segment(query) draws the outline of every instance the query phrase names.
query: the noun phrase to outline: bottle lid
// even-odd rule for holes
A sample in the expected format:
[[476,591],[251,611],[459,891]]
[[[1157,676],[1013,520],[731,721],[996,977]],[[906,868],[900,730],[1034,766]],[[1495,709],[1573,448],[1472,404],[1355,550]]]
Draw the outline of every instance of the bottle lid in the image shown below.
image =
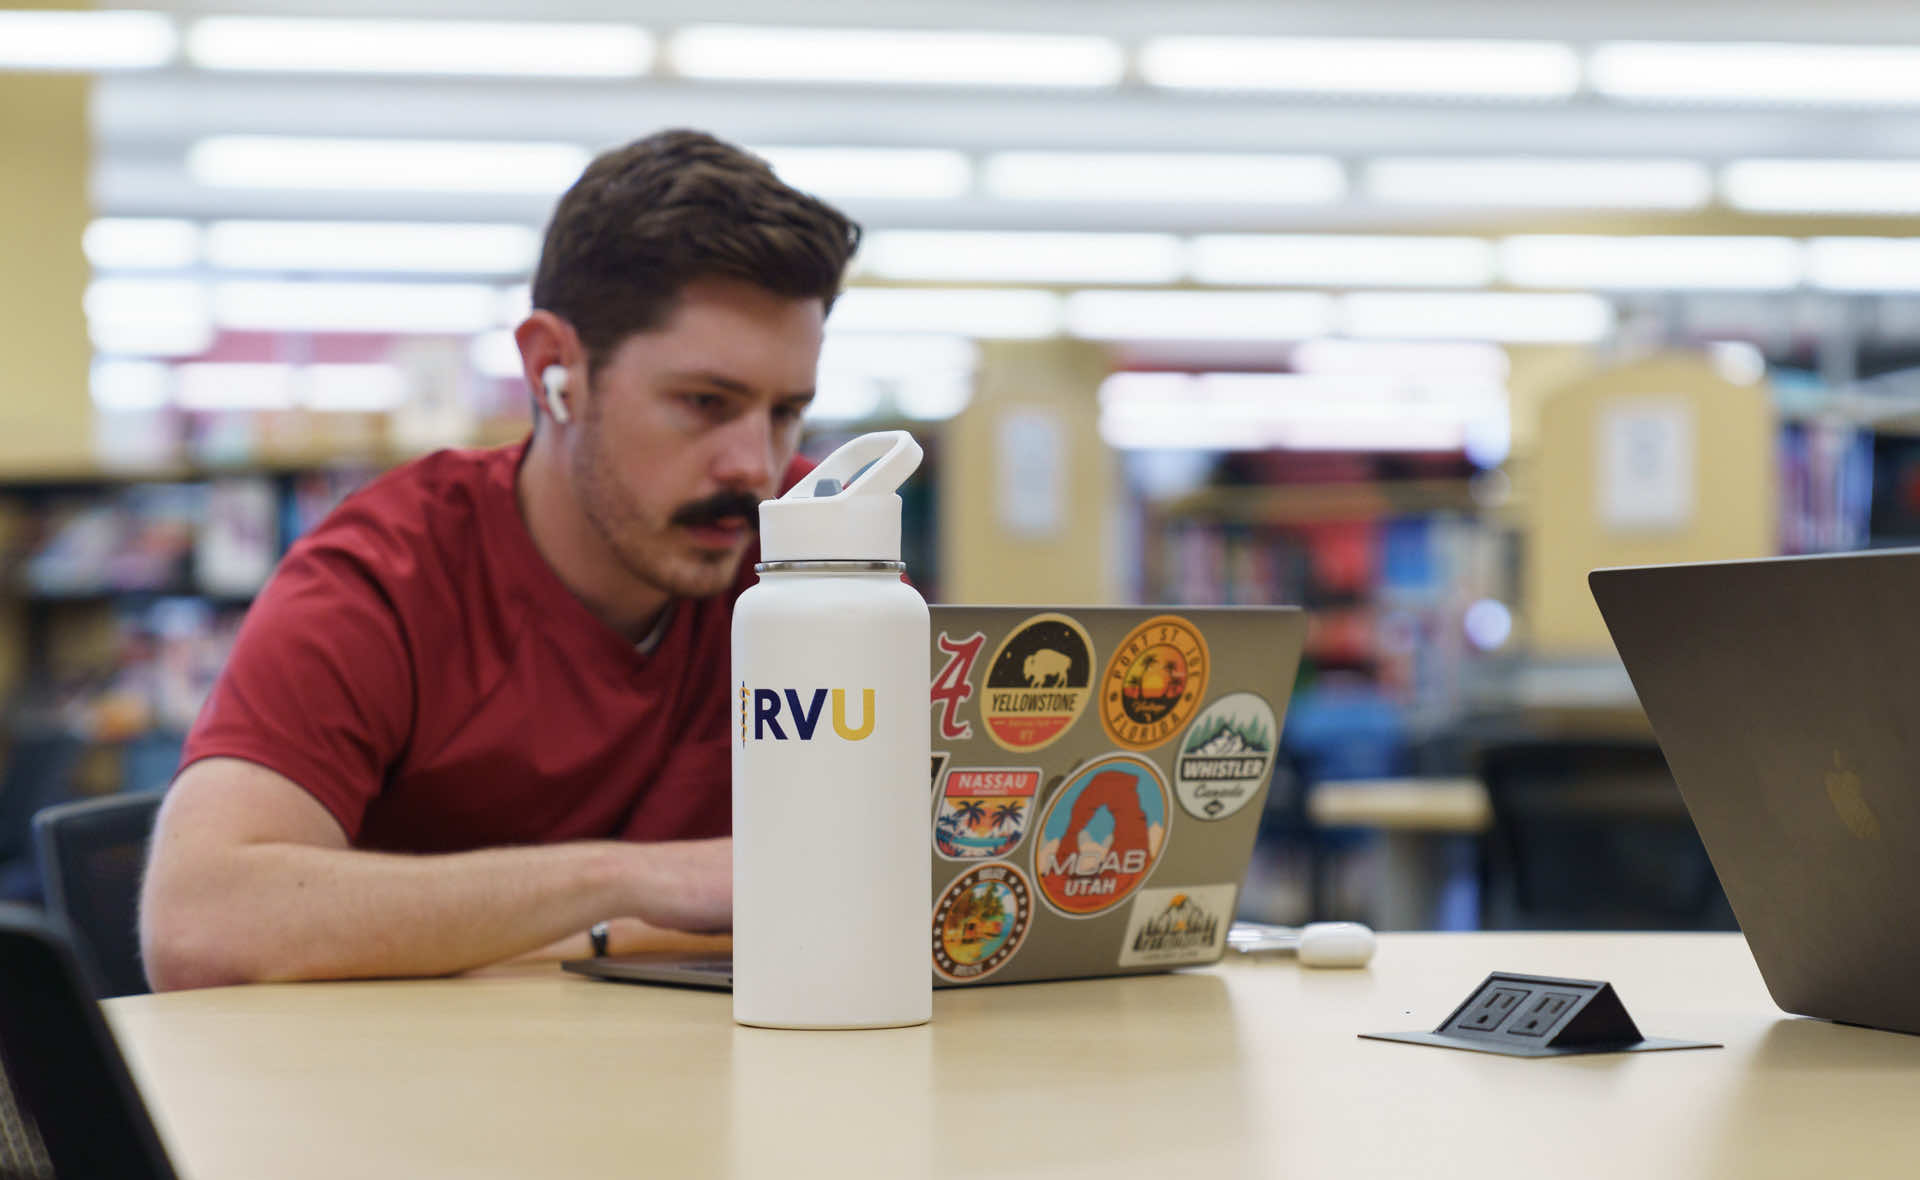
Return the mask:
[[901,546],[901,501],[895,490],[917,469],[924,455],[920,446],[906,430],[863,434],[840,447],[782,497],[760,503],[761,561],[770,562],[837,560],[899,561]]

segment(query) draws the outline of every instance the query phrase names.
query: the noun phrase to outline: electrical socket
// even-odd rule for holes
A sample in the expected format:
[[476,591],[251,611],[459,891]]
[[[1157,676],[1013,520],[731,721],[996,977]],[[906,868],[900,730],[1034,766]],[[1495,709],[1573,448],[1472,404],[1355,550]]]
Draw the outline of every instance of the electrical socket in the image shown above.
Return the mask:
[[[1580,1043],[1625,1043],[1642,1039],[1605,982],[1493,973],[1435,1031],[1436,1035],[1472,1038],[1477,1041],[1503,1043],[1517,1048]],[[1572,1027],[1583,1012],[1589,1015],[1580,1028]]]
[[1611,985],[1605,981],[1542,977],[1496,971],[1479,984],[1436,1030],[1361,1034],[1363,1038],[1535,1058],[1580,1054],[1719,1047],[1708,1043],[1644,1038]]
[[1511,987],[1483,987],[1469,1003],[1466,1011],[1457,1017],[1457,1028],[1464,1031],[1491,1032],[1531,995],[1530,989]]

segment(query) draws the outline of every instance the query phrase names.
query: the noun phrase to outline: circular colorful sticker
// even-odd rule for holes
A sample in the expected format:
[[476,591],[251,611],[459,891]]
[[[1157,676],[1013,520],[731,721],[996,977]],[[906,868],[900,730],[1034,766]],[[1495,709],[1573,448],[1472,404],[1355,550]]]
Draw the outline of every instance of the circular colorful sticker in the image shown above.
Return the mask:
[[985,978],[1006,964],[1018,950],[1027,933],[1033,913],[1030,884],[1017,867],[1001,863],[978,866],[961,874],[944,890],[935,906],[932,930],[932,956],[935,970],[946,979],[965,982]]
[[1175,762],[1175,791],[1185,811],[1201,820],[1220,820],[1230,817],[1259,795],[1271,772],[1277,744],[1278,728],[1274,713],[1265,700],[1254,693],[1240,692],[1222,697],[1199,714],[1182,739]]
[[1054,910],[1070,917],[1085,917],[1107,911],[1126,899],[1148,876],[1165,848],[1169,803],[1168,790],[1159,770],[1149,761],[1126,753],[1097,758],[1078,769],[1049,801],[1038,826],[1034,873],[1041,895]]
[[1206,643],[1198,628],[1179,616],[1165,615],[1153,618],[1131,631],[1109,660],[1100,688],[1102,721],[1109,736],[1121,747],[1138,751],[1160,746],[1189,721],[1204,698],[1211,663]]
[[980,713],[993,740],[1008,751],[1025,752],[1043,748],[1062,736],[1082,712],[1092,691],[1094,653],[1089,635],[1077,621],[1060,613],[1034,615],[1017,626],[1000,645],[987,671]]

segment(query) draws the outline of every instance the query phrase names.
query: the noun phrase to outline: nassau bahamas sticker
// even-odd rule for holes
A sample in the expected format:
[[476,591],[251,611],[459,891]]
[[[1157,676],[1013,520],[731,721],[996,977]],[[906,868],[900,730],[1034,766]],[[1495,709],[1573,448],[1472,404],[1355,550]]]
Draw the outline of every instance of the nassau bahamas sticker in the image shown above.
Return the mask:
[[1104,756],[1081,766],[1051,798],[1041,818],[1035,844],[1035,878],[1043,898],[1054,910],[1070,917],[1087,917],[1110,910],[1127,898],[1149,875],[1165,847],[1169,803],[1167,786],[1156,766],[1143,759],[1125,754]]
[[1041,771],[1037,768],[954,768],[947,772],[935,815],[935,847],[941,856],[956,860],[996,859],[1012,851],[1024,836],[1035,795],[1040,785]]
[[1141,889],[1134,902],[1118,963],[1121,967],[1210,963],[1222,954],[1234,910],[1237,888],[1233,883],[1177,889]]
[[1061,613],[1035,615],[1018,625],[999,646],[987,671],[980,714],[993,740],[1008,751],[1027,752],[1046,747],[1065,733],[1079,716],[1091,694],[1094,654],[1090,638],[1078,622]]
[[1244,692],[1225,695],[1199,714],[1183,736],[1175,762],[1175,791],[1184,810],[1201,820],[1219,820],[1231,817],[1259,794],[1271,772],[1279,732],[1273,711],[1261,696]]
[[1033,912],[1030,884],[1018,868],[1005,864],[985,864],[965,871],[944,890],[935,906],[932,928],[932,957],[935,970],[946,979],[965,982],[981,979],[1000,969],[1015,955],[1026,935]]
[[1100,687],[1100,711],[1106,731],[1116,744],[1129,750],[1149,750],[1164,743],[1191,719],[1205,693],[1211,663],[1206,643],[1198,628],[1179,616],[1165,615],[1153,618],[1131,631],[1109,660]]

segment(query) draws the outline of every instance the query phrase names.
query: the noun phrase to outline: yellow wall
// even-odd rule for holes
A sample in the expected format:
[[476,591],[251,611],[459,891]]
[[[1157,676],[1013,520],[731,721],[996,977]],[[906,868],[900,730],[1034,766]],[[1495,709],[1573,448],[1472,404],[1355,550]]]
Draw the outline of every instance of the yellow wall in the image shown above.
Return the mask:
[[87,197],[90,138],[86,111],[89,79],[84,75],[0,71],[0,230],[0,419],[0,468],[10,473],[78,466],[90,451],[91,413],[88,385],[90,351],[81,303],[88,274],[80,242],[90,216]]
[[[1560,389],[1542,403],[1536,440],[1528,455],[1525,499],[1525,627],[1533,652],[1546,657],[1609,654],[1613,647],[1586,585],[1586,574],[1596,567],[1760,557],[1776,552],[1776,421],[1765,385],[1738,386],[1721,379],[1704,356],[1671,354],[1592,374]],[[1693,416],[1693,515],[1684,527],[1664,532],[1621,532],[1607,528],[1598,505],[1598,446],[1607,408],[1627,398],[1672,398],[1690,408]]]
[[[939,503],[942,577],[948,602],[979,604],[1105,604],[1117,601],[1119,587],[1111,550],[1113,515],[1121,499],[1117,460],[1097,434],[1097,387],[1110,370],[1110,360],[1102,348],[1078,340],[992,342],[983,345],[974,403],[944,431]],[[1000,514],[1001,426],[1011,416],[1038,412],[1058,424],[1061,470],[1061,526],[1047,536],[1010,534]]]

